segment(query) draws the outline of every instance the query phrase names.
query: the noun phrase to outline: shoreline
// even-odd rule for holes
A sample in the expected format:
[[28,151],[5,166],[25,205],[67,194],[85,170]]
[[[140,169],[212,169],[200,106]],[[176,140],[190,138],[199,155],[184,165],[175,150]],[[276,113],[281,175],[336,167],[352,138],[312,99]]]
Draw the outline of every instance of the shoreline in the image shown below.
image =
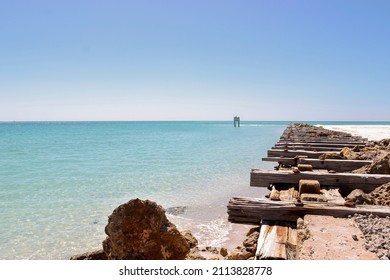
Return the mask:
[[376,141],[381,140],[386,138],[390,138],[390,125],[318,125],[316,126],[321,126],[326,129],[343,132],[349,133],[353,135],[354,136],[360,136],[369,140],[373,140]]

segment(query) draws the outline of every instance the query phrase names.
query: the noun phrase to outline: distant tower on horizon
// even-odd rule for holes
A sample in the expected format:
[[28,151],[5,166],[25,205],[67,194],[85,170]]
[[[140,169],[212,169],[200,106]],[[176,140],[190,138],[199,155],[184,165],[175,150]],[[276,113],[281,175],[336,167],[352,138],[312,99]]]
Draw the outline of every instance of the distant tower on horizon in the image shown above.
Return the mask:
[[240,117],[239,116],[235,116],[234,119],[234,127],[238,127],[236,126],[240,127]]

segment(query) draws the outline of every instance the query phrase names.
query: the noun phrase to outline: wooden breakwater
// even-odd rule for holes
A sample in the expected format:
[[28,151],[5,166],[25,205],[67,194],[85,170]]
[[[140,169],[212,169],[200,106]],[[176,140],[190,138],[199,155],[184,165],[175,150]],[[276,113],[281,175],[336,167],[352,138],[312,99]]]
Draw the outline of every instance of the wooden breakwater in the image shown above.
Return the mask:
[[[267,152],[267,156],[262,160],[276,162],[275,170],[252,169],[250,175],[250,186],[255,187],[269,188],[272,192],[265,198],[256,198],[234,197],[229,201],[228,208],[229,221],[239,223],[260,224],[261,228],[256,255],[256,259],[293,259],[296,245],[296,220],[307,215],[326,215],[336,217],[346,217],[355,213],[362,214],[371,213],[381,217],[390,216],[390,207],[369,205],[355,205],[345,201],[344,196],[348,194],[355,189],[361,189],[367,193],[384,184],[390,182],[390,175],[374,174],[358,174],[350,172],[373,162],[369,160],[351,160],[343,158],[342,154],[344,147],[357,151],[365,147],[368,139],[346,133],[333,131],[314,126],[302,124],[289,124],[276,144]],[[315,191],[303,191],[304,182],[309,184],[319,188]]]

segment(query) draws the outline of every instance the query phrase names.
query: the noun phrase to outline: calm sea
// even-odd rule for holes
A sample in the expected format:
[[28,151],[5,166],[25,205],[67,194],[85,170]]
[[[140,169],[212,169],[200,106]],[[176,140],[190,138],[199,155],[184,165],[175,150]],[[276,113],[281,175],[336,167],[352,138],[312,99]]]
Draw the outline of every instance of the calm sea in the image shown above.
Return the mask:
[[272,168],[274,164],[261,161],[267,150],[277,141],[288,122],[243,122],[241,128],[234,128],[232,122],[2,122],[0,126],[0,259],[67,259],[73,255],[101,248],[101,243],[105,237],[104,229],[108,217],[117,206],[133,198],[150,199],[166,208],[186,206],[184,214],[169,217],[181,230],[190,229],[203,245],[217,246],[225,241],[230,224],[226,221],[226,206],[231,196],[264,196],[264,190],[249,187],[249,169],[259,167]]

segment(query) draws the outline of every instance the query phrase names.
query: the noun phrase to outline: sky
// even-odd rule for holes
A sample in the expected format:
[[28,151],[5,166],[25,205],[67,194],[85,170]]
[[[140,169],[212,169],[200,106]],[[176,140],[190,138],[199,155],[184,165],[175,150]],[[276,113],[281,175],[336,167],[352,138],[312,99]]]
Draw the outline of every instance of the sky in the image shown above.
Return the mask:
[[155,0],[134,1],[130,0],[89,1],[85,0],[47,1],[0,0],[0,121],[149,120],[232,120],[236,114],[243,120],[293,120],[390,121],[390,1],[326,0]]

